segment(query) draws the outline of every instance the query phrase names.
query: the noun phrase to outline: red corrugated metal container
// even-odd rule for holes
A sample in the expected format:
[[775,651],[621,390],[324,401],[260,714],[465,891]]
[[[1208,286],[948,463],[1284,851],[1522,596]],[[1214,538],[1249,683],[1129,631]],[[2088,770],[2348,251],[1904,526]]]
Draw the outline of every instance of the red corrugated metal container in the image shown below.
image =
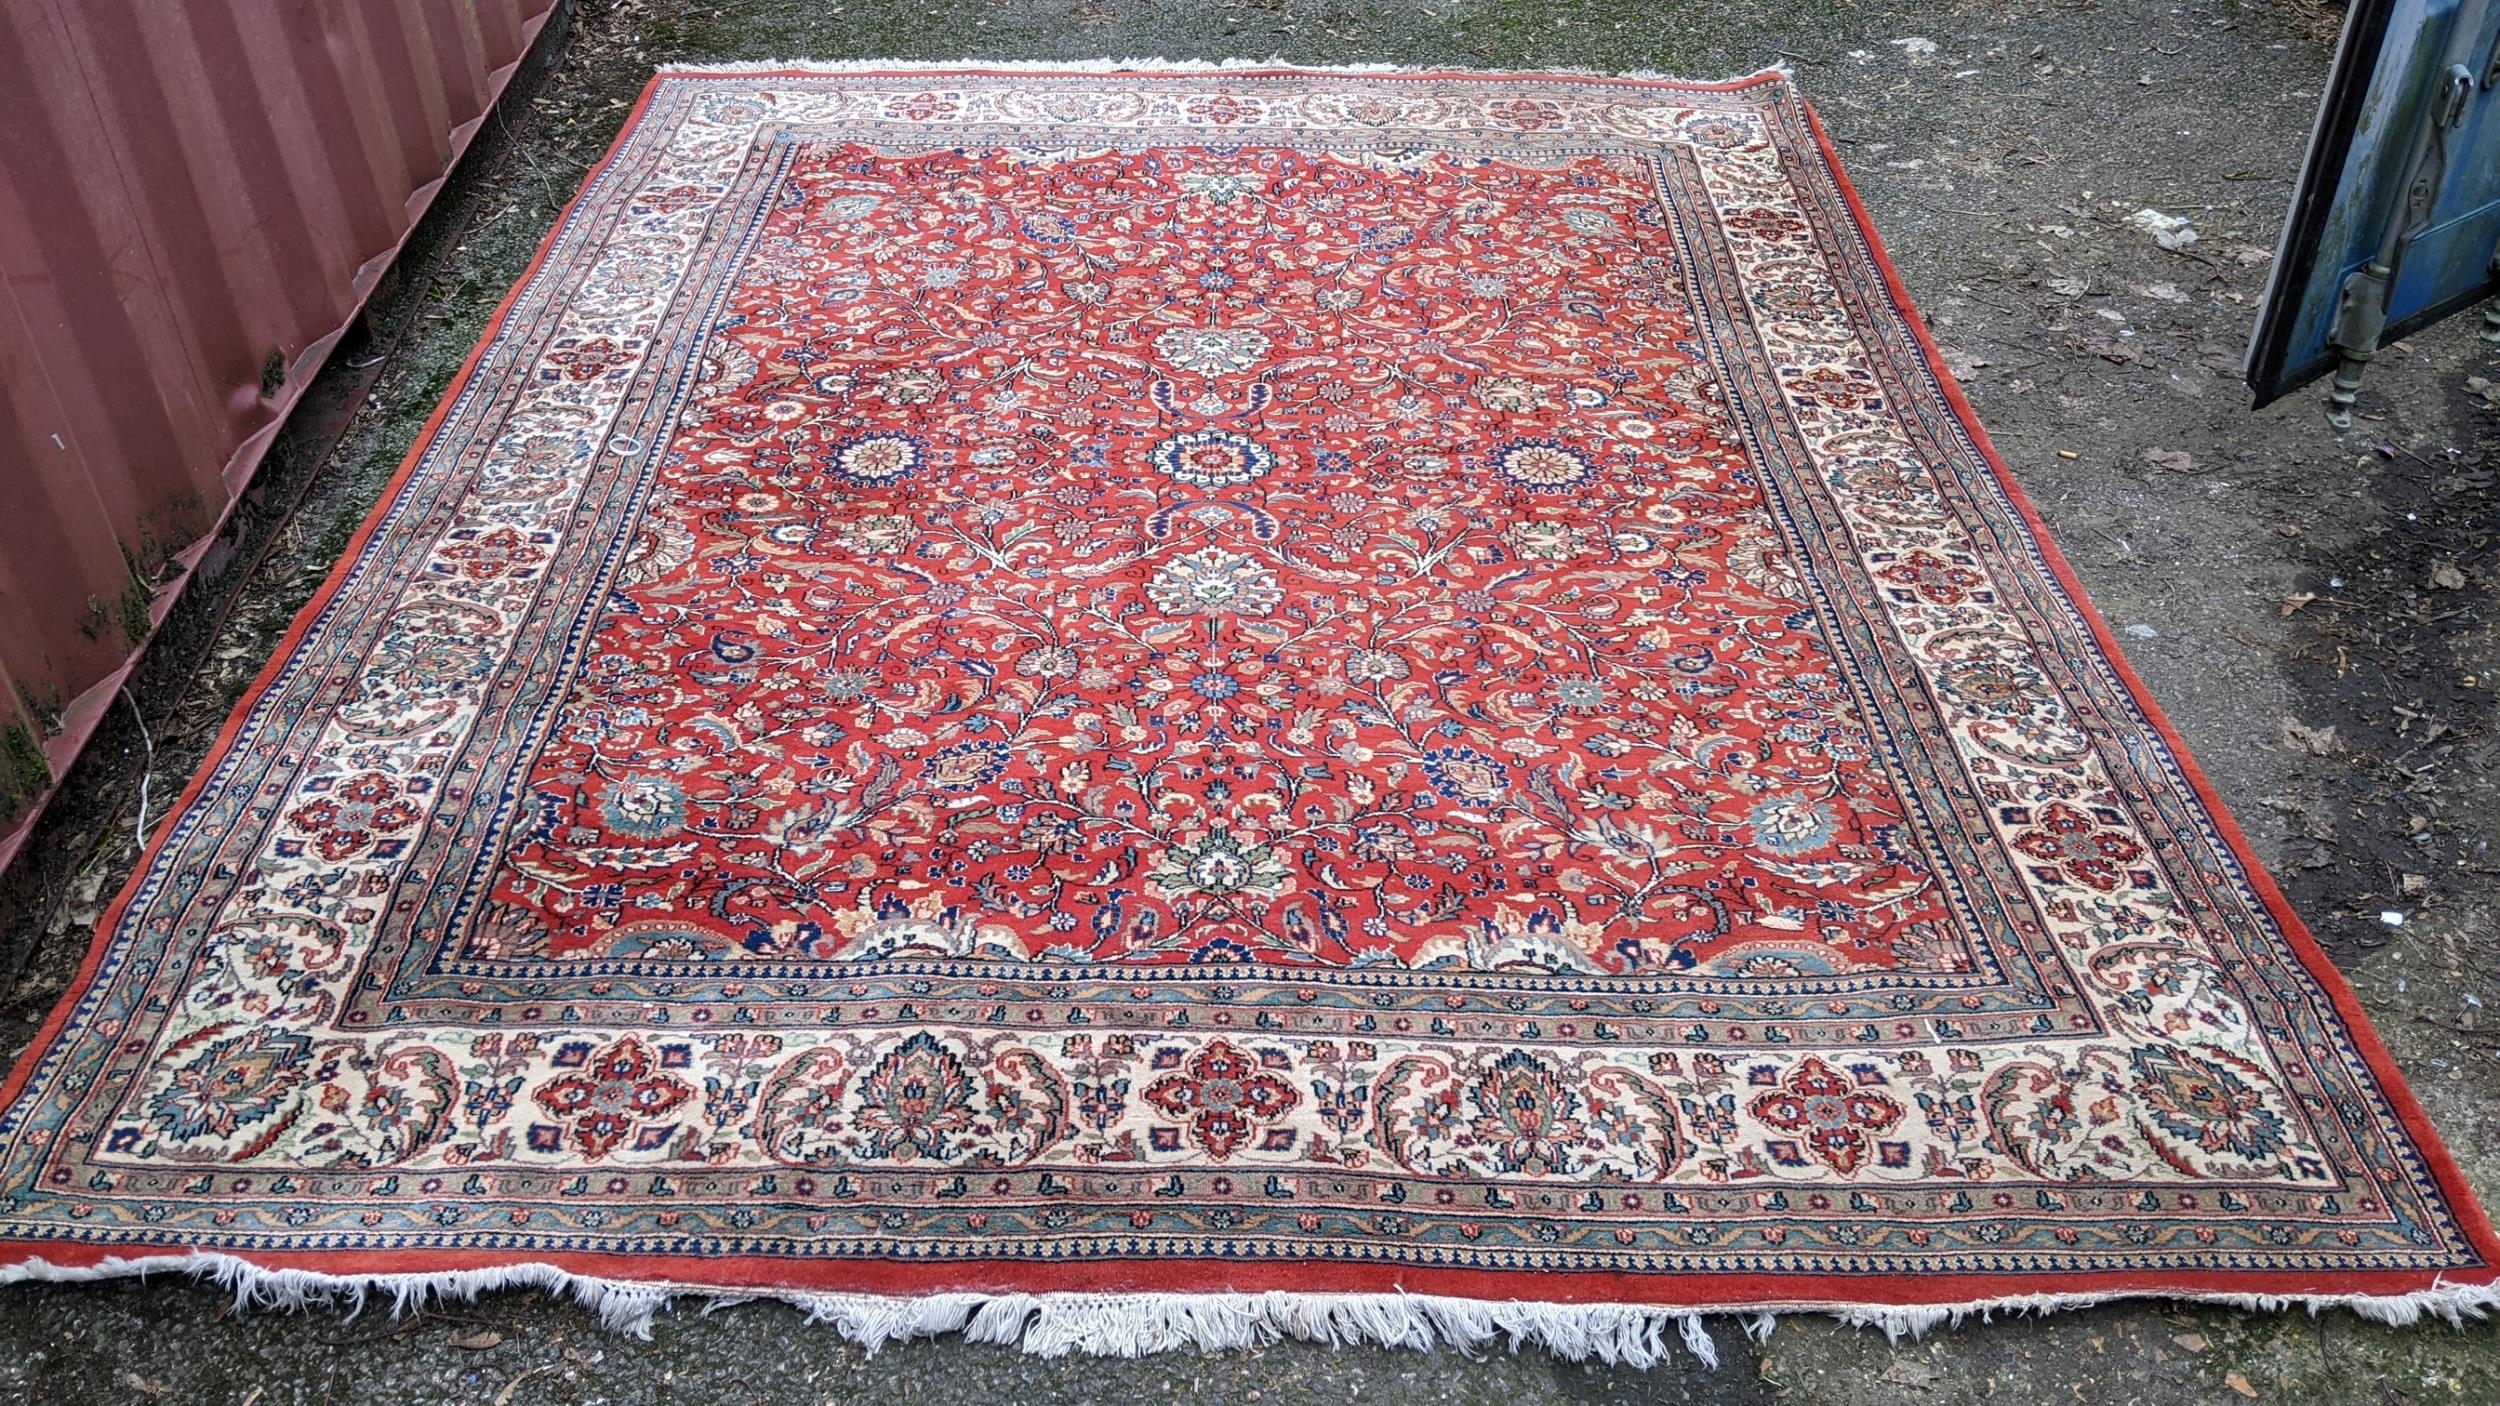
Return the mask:
[[0,690],[0,831],[1,864],[111,697],[183,579],[161,580],[170,559],[183,574],[213,536],[289,410],[379,279],[558,0],[0,0]]

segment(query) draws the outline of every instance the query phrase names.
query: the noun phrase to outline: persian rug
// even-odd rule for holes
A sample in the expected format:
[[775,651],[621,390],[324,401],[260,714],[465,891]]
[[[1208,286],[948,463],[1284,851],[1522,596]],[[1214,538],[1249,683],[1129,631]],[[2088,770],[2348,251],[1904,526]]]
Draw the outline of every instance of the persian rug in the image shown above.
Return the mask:
[[1946,377],[1814,119],[1780,72],[1730,83],[1455,73],[875,66],[663,73],[505,306],[369,523],[245,700],[102,930],[83,975],[10,1081],[0,1135],[0,1252],[20,1279],[192,1267],[266,1301],[385,1289],[407,1300],[519,1282],[569,1287],[629,1324],[671,1293],[786,1297],[864,1340],[953,1328],[1050,1352],[1317,1338],[1540,1343],[1567,1355],[1650,1362],[1701,1312],[1821,1309],[1900,1328],[1975,1309],[2144,1296],[2347,1304],[2395,1321],[2489,1305],[2500,1244],[2356,1006],[2160,720]]

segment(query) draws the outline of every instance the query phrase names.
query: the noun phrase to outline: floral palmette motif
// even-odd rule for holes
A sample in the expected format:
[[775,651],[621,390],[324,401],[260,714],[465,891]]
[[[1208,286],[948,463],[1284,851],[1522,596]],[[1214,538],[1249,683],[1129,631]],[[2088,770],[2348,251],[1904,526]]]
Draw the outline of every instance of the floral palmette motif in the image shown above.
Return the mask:
[[210,1026],[172,1051],[184,1057],[149,1103],[150,1120],[156,1129],[177,1140],[226,1139],[256,1125],[281,1125],[295,1093],[308,1080],[313,1052],[312,1040],[296,1032],[254,1026],[238,1031],[225,1026]]
[[1267,846],[1244,843],[1227,830],[1218,827],[1197,841],[1176,843],[1166,854],[1163,864],[1149,874],[1152,881],[1164,890],[1178,894],[1194,892],[1215,896],[1277,890],[1291,878],[1290,873]]
[[1223,431],[1208,430],[1183,433],[1156,445],[1150,456],[1154,466],[1173,480],[1198,487],[1215,488],[1250,483],[1265,475],[1274,465],[1274,455],[1263,446],[1246,437]]
[[260,1023],[243,1027],[219,1021],[168,1047],[169,1069],[161,1082],[133,1107],[134,1118],[105,1139],[107,1148],[173,1163],[277,1164],[335,1168],[374,1168],[400,1164],[433,1146],[447,1131],[460,1084],[458,1075],[441,1051],[413,1041],[371,1052],[350,1042],[320,1042],[298,1031]]
[[1558,493],[1579,487],[1588,481],[1593,471],[1584,457],[1563,444],[1550,439],[1524,440],[1504,446],[1494,453],[1492,460],[1497,472],[1506,480],[1535,492]]
[[1160,334],[1153,343],[1157,355],[1174,368],[1209,376],[1249,372],[1267,353],[1271,343],[1267,333],[1252,327],[1219,328],[1172,328]]
[[[1749,1110],[1758,1121],[1795,1139],[1789,1148],[1798,1149],[1845,1177],[1865,1166],[1876,1138],[1894,1129],[1905,1116],[1901,1103],[1873,1085],[1881,1081],[1852,1071],[1836,1070],[1818,1058],[1808,1057],[1779,1078],[1774,1088],[1751,1099]],[[1803,1156],[1774,1143],[1774,1159],[1792,1165],[1803,1165]]]
[[1272,613],[1284,598],[1273,571],[1253,556],[1212,548],[1175,559],[1155,575],[1145,591],[1148,600],[1167,615],[1178,617],[1199,616],[1214,619],[1237,616],[1263,617]]
[[1875,575],[1894,589],[1902,599],[1951,606],[1975,600],[1984,601],[1991,598],[1987,591],[1987,578],[1968,559],[1950,560],[1925,549],[1916,549],[1878,568]]
[[391,837],[409,829],[423,813],[413,798],[403,795],[400,785],[387,776],[371,772],[342,781],[316,799],[289,812],[289,823],[312,838],[312,843],[324,859],[334,862],[346,860],[378,844],[395,844]]
[[558,1151],[552,1144],[565,1141],[591,1161],[603,1158],[631,1140],[634,1151],[650,1152],[665,1146],[674,1126],[658,1122],[685,1105],[694,1094],[693,1086],[662,1067],[662,1058],[640,1040],[629,1035],[599,1049],[580,1043],[557,1054],[557,1075],[531,1091],[537,1107],[560,1122],[534,1137],[541,1151]]
[[1156,1059],[1156,1068],[1177,1067],[1176,1072],[1166,1073],[1142,1090],[1143,1101],[1182,1123],[1190,1140],[1216,1160],[1228,1159],[1263,1132],[1261,1150],[1284,1151],[1292,1148],[1294,1133],[1274,1127],[1301,1103],[1300,1093],[1266,1065],[1286,1066],[1281,1058],[1254,1053],[1219,1039],[1190,1054],[1171,1052]]
[[2026,641],[1987,628],[1943,631],[1926,645],[1925,654],[1934,662],[1937,691],[1959,711],[1962,733],[1984,751],[2027,765],[2071,764],[2083,754],[2086,743]]
[[2032,824],[2014,834],[2012,848],[2046,866],[2044,873],[2054,880],[2075,883],[2103,892],[2114,891],[2131,882],[2134,872],[2129,866],[2144,857],[2143,847],[2119,828],[2116,812],[2103,808],[2088,810],[2062,802],[2052,802],[2030,817]]
[[527,537],[508,528],[482,532],[473,530],[455,532],[438,553],[438,568],[446,574],[480,580],[532,574],[548,557],[553,534],[534,534]]
[[1523,1050],[1481,1054],[1456,1063],[1436,1055],[1415,1055],[1392,1061],[1374,1085],[1375,1137],[1397,1165],[1427,1175],[1573,1181],[1593,1178],[1644,1181],[1662,1178],[1683,1163],[1686,1147],[1672,1100],[1641,1075],[1611,1065],[1569,1067],[1550,1056]]
[[924,1032],[909,1037],[867,1073],[860,1084],[861,1102],[855,1122],[868,1134],[867,1155],[908,1161],[916,1157],[943,1159],[949,1142],[967,1132],[975,1119],[975,1083],[954,1052]]
[[838,479],[862,486],[879,487],[896,483],[920,466],[924,454],[918,443],[907,435],[878,434],[861,436],[836,445],[826,466]]
[[886,1044],[809,1050],[779,1066],[760,1087],[755,1136],[768,1155],[786,1165],[805,1167],[867,1166],[886,1163],[1005,1167],[1023,1165],[1060,1142],[1069,1125],[1070,1093],[1065,1080],[1033,1051],[1013,1046],[987,1053],[922,1031]]
[[2133,1052],[2134,1086],[2148,1121],[2158,1130],[2153,1142],[2178,1171],[2200,1176],[2219,1166],[2274,1164],[2286,1147],[2288,1126],[2265,1097],[2263,1078],[2247,1061],[2220,1051],[2201,1051],[2169,1045],[2139,1047]]

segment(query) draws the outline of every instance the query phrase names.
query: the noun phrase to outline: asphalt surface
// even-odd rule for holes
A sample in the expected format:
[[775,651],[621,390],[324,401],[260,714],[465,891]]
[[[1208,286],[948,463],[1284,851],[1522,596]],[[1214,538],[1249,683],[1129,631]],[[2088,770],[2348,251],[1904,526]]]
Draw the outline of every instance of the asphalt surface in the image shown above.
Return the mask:
[[[2500,731],[2494,730],[2500,365],[2468,319],[2409,340],[2373,368],[2354,430],[2333,433],[2309,394],[2252,414],[2236,370],[2328,58],[2292,12],[2259,3],[1784,4],[1277,0],[1023,0],[915,5],[876,0],[589,1],[555,65],[498,119],[431,215],[374,319],[372,368],[335,368],[244,512],[236,579],[183,604],[137,689],[155,741],[154,795],[179,789],[237,695],[362,518],[484,323],[657,62],[715,59],[1279,57],[1298,62],[1661,70],[1706,78],[1793,64],[1986,424],[2159,700],[2341,965],[2486,1201],[2500,1200],[2500,1066],[2483,1004],[2499,997]],[[0,1399],[54,1402],[350,1403],[1215,1402],[2415,1403],[2500,1401],[2500,1326],[2385,1328],[2344,1315],[2266,1315],[2152,1302],[1962,1327],[1910,1344],[1800,1316],[1756,1346],[1723,1320],[1715,1372],[1686,1359],[1643,1373],[1559,1363],[1539,1353],[1472,1357],[1307,1345],[1129,1361],[1045,1360],[950,1340],[863,1354],[774,1304],[664,1315],[647,1343],[607,1332],[579,1308],[512,1292],[415,1318],[230,1312],[217,1290],[162,1280],[0,1292]],[[99,910],[129,870],[141,742],[122,725],[103,735],[0,898],[0,954],[15,972],[0,1049],[12,1055],[65,984]],[[2189,216],[2200,239],[2173,253],[2124,223],[2141,207]]]

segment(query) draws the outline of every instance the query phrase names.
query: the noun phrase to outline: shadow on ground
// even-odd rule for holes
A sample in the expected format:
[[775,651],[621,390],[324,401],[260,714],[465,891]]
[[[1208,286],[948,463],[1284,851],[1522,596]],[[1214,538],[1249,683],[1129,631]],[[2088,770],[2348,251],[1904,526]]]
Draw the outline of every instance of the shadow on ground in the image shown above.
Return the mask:
[[[373,320],[381,364],[333,386],[344,436],[306,436],[265,475],[233,592],[187,602],[137,691],[154,733],[153,796],[177,792],[241,690],[361,520],[483,325],[657,62],[712,59],[1282,57],[1299,62],[1646,69],[1715,76],[1793,64],[1985,420],[2164,706],[2334,954],[2486,1199],[2500,1202],[2500,1077],[2482,1004],[2500,991],[2493,843],[2500,819],[2495,357],[2462,324],[2418,337],[2380,358],[2353,431],[2333,434],[2307,396],[2252,415],[2235,372],[2327,59],[2282,9],[2221,1],[1890,5],[1831,0],[1733,7],[1707,0],[719,0],[584,0],[560,62],[493,127],[412,247],[409,275]],[[68,1403],[563,1402],[1238,1402],[2395,1403],[2500,1402],[2500,1327],[2390,1329],[2358,1321],[2146,1303],[1966,1327],[1911,1345],[1799,1317],[1756,1346],[1723,1322],[1717,1371],[1686,1361],[1642,1373],[1550,1361],[1305,1346],[1130,1362],[1045,1361],[948,1340],[865,1356],[775,1305],[663,1317],[650,1343],[604,1333],[587,1314],[539,1295],[509,1294],[417,1318],[231,1315],[213,1290],[161,1283],[8,1290],[0,1320],[0,1397]],[[129,871],[142,743],[127,726],[92,749],[0,903],[16,983],[0,1029],[12,1054],[68,980],[100,909]],[[2124,224],[2144,206],[2190,217],[2200,239],[2174,253]]]

